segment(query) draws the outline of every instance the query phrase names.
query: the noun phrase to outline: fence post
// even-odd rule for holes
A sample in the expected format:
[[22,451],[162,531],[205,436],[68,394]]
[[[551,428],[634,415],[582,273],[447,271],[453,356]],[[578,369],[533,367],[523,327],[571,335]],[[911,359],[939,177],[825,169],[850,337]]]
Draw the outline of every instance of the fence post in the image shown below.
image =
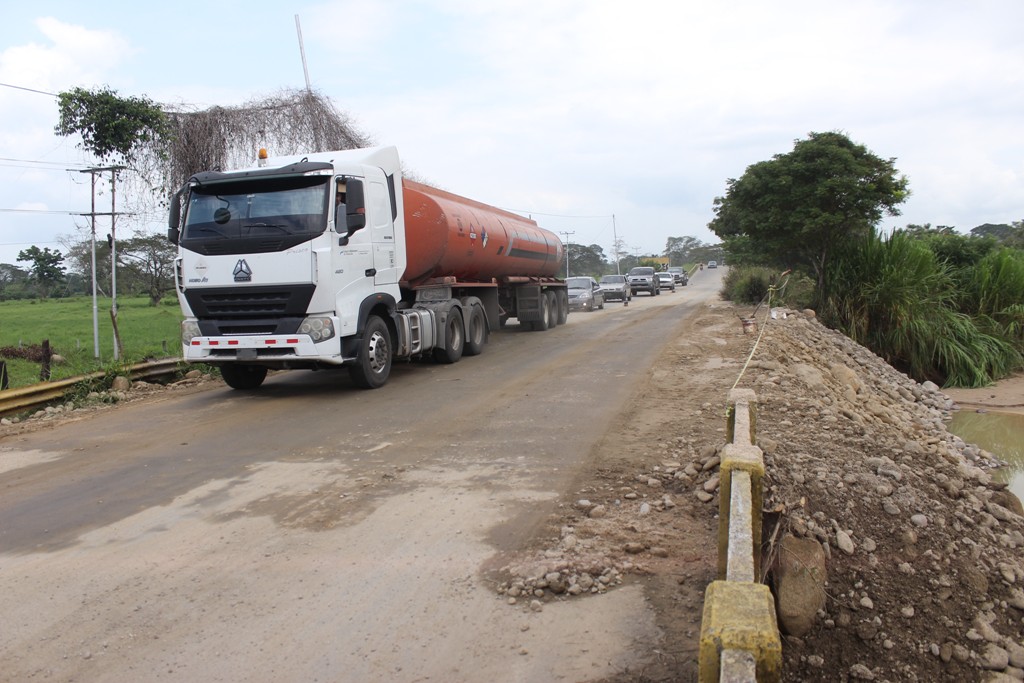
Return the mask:
[[9,385],[8,372],[7,374],[6,362],[0,359],[0,390],[4,390],[8,389]]
[[52,349],[51,351],[49,340],[45,339],[42,343],[42,353],[40,375],[40,381],[44,382],[50,380],[51,374],[51,367]]

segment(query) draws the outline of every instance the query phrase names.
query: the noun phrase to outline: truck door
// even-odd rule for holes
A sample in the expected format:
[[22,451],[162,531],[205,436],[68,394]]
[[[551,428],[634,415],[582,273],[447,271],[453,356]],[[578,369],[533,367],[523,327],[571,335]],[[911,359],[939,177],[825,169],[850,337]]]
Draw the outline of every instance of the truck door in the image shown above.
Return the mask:
[[391,200],[387,185],[381,179],[366,179],[366,199],[369,225],[367,227],[371,235],[375,273],[374,284],[378,286],[396,284],[401,274],[398,267],[395,240],[394,223],[392,219]]

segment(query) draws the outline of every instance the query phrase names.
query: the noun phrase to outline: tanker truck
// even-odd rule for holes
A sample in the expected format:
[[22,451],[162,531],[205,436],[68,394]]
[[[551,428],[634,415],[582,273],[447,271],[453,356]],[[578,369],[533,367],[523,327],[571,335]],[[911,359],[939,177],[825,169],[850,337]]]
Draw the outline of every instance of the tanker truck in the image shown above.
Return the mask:
[[194,174],[171,199],[167,238],[178,247],[174,282],[184,318],[181,327],[184,362],[218,366],[225,382],[234,389],[255,390],[272,369],[346,369],[355,385],[377,389],[387,381],[394,361],[427,358],[444,364],[481,353],[489,335],[515,317],[521,327],[541,331],[566,322],[569,310],[566,284],[555,277],[565,253],[559,238],[530,219],[404,178],[396,148],[378,147],[269,159],[264,149],[253,167],[229,171],[207,171]]

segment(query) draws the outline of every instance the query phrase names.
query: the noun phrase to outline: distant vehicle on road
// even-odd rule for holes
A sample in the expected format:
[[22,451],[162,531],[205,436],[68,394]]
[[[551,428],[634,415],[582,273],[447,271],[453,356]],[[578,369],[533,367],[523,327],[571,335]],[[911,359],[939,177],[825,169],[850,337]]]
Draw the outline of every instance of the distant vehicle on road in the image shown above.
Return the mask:
[[591,312],[596,309],[604,309],[604,294],[596,281],[591,277],[571,277],[566,279],[566,284],[568,289],[569,305],[570,310],[581,310]]
[[708,268],[711,269],[717,268],[717,262],[713,260],[708,262]]
[[676,284],[675,279],[672,273],[665,271],[667,272],[658,272],[656,276],[660,289],[668,289],[674,293],[676,289]]
[[636,295],[640,291],[645,291],[653,296],[660,294],[660,288],[657,281],[654,268],[647,266],[638,266],[631,269],[627,276],[632,295]]
[[625,275],[605,275],[600,278],[599,283],[600,288],[606,301],[619,300],[625,303],[631,299],[631,291]]
[[684,268],[675,266],[667,268],[668,272],[672,273],[675,279],[676,285],[685,286],[688,284],[688,276]]

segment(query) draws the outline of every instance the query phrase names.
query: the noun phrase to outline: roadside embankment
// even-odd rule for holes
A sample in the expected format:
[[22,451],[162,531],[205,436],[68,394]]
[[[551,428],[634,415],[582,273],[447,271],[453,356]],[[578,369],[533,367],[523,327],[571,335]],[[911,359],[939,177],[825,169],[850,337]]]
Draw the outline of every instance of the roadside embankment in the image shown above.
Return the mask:
[[1024,519],[1019,501],[991,479],[991,469],[999,464],[992,456],[952,435],[944,425],[954,402],[933,385],[916,383],[849,339],[820,325],[811,315],[781,311],[768,325],[740,385],[754,389],[758,400],[757,438],[766,460],[764,528],[771,582],[789,571],[807,579],[776,595],[783,636],[784,680],[1006,680],[1024,678]]

